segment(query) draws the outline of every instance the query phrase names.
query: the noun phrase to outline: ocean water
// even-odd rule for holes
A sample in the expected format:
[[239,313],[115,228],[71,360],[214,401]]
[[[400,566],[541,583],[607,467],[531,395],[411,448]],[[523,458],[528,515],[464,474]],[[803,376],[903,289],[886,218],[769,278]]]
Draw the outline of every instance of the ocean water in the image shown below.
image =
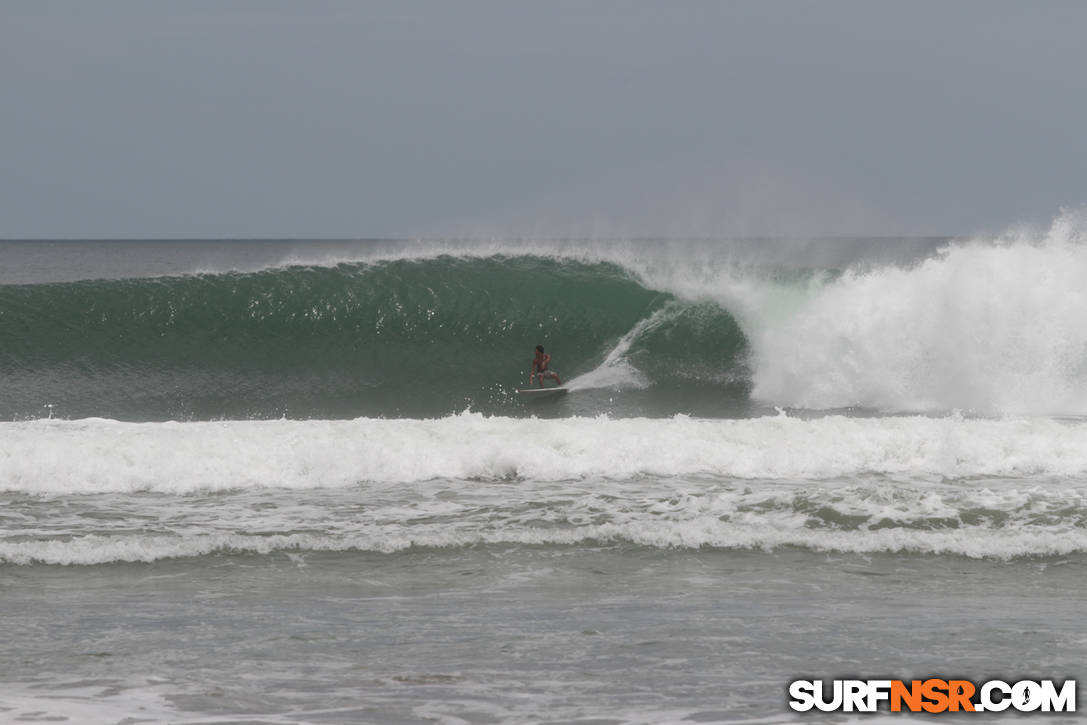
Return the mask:
[[[1010,232],[997,238],[637,241],[6,241],[0,250],[0,722],[149,723],[696,723],[857,722],[857,716],[793,713],[786,690],[792,679],[953,677],[972,680],[1087,679],[1087,291],[1087,222],[1068,212],[1044,230]],[[571,392],[539,403],[520,399],[535,344],[544,344]],[[1037,715],[1051,723],[1076,721],[1076,714]]]

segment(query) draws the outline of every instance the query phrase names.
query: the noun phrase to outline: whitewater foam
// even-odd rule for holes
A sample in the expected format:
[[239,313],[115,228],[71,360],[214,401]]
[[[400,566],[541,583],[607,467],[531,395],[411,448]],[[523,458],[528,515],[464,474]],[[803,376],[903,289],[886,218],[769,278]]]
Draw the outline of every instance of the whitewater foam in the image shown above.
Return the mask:
[[469,413],[427,420],[365,418],[348,421],[254,421],[131,423],[104,420],[40,421],[0,424],[0,490],[39,494],[151,491],[176,494],[231,489],[345,487],[367,482],[397,483],[443,479],[564,481],[596,477],[626,481],[645,476],[707,476],[748,479],[816,480],[870,474],[958,479],[982,476],[1081,476],[1087,473],[1087,422],[1081,420],[933,418],[920,416],[876,418],[826,417],[808,420],[785,416],[730,420],[695,419],[680,415],[667,419],[570,418],[557,420],[493,417]]
[[1083,526],[1087,492],[1081,484],[994,481],[986,485],[953,485],[932,482],[889,485],[884,479],[848,483],[725,482],[703,479],[683,479],[568,483],[526,482],[500,486],[487,481],[434,481],[304,495],[289,491],[266,491],[257,498],[238,493],[213,498],[181,497],[168,502],[147,495],[103,496],[68,501],[62,508],[40,501],[32,511],[24,501],[8,508],[28,510],[19,536],[0,540],[0,562],[87,565],[223,555],[355,551],[388,554],[419,548],[460,548],[481,545],[577,546],[622,545],[667,549],[723,548],[772,550],[787,547],[856,553],[907,552],[983,557],[1056,556],[1087,552],[1087,530]]
[[588,526],[569,532],[517,530],[500,533],[460,533],[380,536],[256,535],[207,535],[191,538],[172,537],[115,539],[100,537],[82,537],[64,541],[0,543],[0,562],[23,565],[40,563],[67,566],[87,566],[114,563],[148,563],[168,559],[223,555],[322,552],[368,552],[388,554],[409,550],[455,548],[483,545],[570,546],[626,544],[659,549],[736,549],[772,551],[789,546],[817,551],[866,554],[895,553],[949,555],[1006,560],[1023,557],[1051,557],[1087,553],[1087,533],[1082,531],[1062,532],[1031,531],[1017,532],[995,531],[972,528],[942,532],[898,530],[850,531],[783,529],[776,526],[728,525],[713,522],[678,524],[640,522],[636,524]]
[[1087,305],[1083,282],[1087,277],[1087,248],[1065,238],[1060,224],[1042,241],[1024,240],[998,245],[975,242],[955,245],[915,267],[851,271],[812,291],[810,298],[786,321],[750,329],[756,397],[798,407],[825,408],[854,405],[886,410],[940,410],[956,408],[988,412],[1087,413],[1087,325],[1082,314]]

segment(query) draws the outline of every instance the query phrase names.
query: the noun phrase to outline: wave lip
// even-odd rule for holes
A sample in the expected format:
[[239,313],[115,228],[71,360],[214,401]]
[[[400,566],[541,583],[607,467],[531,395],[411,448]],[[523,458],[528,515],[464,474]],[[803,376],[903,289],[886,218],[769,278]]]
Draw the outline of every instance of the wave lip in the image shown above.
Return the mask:
[[543,343],[556,355],[555,366],[565,379],[582,378],[595,368],[622,372],[602,384],[644,387],[681,375],[698,377],[698,371],[735,367],[747,343],[727,310],[678,303],[671,294],[647,288],[617,264],[533,256],[425,257],[420,258],[171,277],[87,280],[61,283],[0,286],[0,335],[10,340],[0,352],[0,373],[13,382],[0,400],[0,418],[40,416],[48,403],[64,417],[97,416],[133,420],[307,417],[348,418],[360,415],[430,417],[466,408],[510,415],[524,409],[512,390],[526,380],[534,346]]

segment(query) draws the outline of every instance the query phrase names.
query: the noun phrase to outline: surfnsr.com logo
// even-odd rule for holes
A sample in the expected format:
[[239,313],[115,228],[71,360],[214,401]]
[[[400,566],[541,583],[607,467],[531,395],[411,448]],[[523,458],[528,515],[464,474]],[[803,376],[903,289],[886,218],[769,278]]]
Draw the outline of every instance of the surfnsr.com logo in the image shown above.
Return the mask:
[[826,683],[822,680],[796,680],[789,684],[789,705],[794,711],[806,712],[811,710],[853,712],[875,712],[883,707],[895,712],[998,712],[1009,710],[1023,712],[1076,712],[1076,680],[1067,680],[1059,685],[1053,680],[1026,680],[1010,683],[1000,680],[992,680],[978,684],[968,680],[930,678],[923,680],[833,680]]

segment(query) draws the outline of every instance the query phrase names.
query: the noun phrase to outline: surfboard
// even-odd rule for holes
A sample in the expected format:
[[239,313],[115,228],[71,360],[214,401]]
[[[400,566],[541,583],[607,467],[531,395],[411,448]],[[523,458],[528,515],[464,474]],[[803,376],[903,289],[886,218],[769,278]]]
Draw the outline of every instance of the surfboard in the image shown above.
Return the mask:
[[567,393],[568,389],[564,387],[550,387],[548,388],[540,388],[518,389],[517,392],[524,398],[530,400],[537,400],[557,397]]

